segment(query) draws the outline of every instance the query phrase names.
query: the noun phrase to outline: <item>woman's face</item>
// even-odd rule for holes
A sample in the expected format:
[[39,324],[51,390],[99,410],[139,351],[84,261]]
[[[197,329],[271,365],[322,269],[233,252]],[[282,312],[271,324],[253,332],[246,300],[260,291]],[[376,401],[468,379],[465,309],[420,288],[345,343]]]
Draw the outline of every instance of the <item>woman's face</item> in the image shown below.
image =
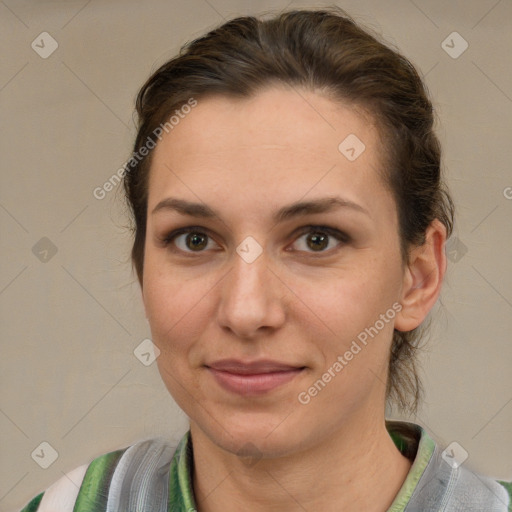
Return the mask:
[[156,146],[149,178],[147,233],[143,277],[143,298],[154,342],[162,352],[157,361],[164,383],[193,424],[218,445],[234,453],[249,446],[263,454],[279,455],[310,446],[348,424],[383,417],[387,367],[395,316],[398,311],[404,276],[400,253],[396,204],[381,178],[382,147],[375,126],[352,109],[311,92],[272,87],[258,93],[254,98],[241,100],[217,96],[202,100]]

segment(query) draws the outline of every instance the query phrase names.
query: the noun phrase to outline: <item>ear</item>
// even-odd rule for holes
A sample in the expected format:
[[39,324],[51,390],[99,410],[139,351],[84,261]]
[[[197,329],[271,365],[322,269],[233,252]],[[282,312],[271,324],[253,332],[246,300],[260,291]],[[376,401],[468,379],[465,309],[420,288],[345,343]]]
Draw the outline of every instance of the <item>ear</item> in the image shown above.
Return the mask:
[[401,299],[402,310],[397,315],[395,319],[395,329],[406,332],[412,330],[421,324],[435,303],[439,295],[446,270],[445,244],[446,240],[446,227],[436,218],[429,226],[426,232],[424,244],[411,250],[409,256],[409,262],[404,272]]

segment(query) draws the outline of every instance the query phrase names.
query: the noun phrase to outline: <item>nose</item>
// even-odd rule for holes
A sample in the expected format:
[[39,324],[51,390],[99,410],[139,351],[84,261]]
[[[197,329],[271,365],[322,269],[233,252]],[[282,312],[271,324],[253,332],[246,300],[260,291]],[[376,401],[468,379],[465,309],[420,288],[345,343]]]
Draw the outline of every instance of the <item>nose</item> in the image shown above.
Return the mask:
[[236,253],[233,256],[233,267],[223,281],[218,312],[218,321],[222,328],[228,330],[241,339],[252,339],[260,335],[279,328],[284,324],[286,315],[285,306],[280,298],[283,294],[283,285],[269,266],[264,251],[255,261],[248,263]]

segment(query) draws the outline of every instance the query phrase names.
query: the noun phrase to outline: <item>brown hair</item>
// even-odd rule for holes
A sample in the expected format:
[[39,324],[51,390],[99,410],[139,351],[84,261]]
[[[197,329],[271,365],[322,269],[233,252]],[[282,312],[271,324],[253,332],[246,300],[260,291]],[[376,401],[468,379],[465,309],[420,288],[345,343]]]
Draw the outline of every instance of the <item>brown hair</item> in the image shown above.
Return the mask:
[[[453,228],[453,203],[442,182],[440,168],[440,144],[433,130],[433,108],[421,79],[412,64],[396,50],[391,49],[358,25],[337,6],[318,10],[291,10],[266,20],[249,16],[234,19],[183,46],[178,55],[160,67],[141,88],[136,103],[139,122],[133,157],[128,163],[124,177],[125,192],[134,221],[134,238],[132,260],[142,287],[147,207],[147,185],[152,152],[141,158],[141,148],[155,146],[155,135],[177,108],[186,104],[193,98],[197,100],[213,94],[247,99],[269,84],[279,83],[328,92],[331,97],[361,107],[376,120],[386,150],[383,155],[384,178],[396,200],[403,262],[407,263],[409,247],[423,244],[426,229],[436,217],[445,225],[449,237]],[[421,334],[418,328],[409,332],[394,331],[389,367],[386,397],[403,410],[416,411],[422,394],[416,355]]]

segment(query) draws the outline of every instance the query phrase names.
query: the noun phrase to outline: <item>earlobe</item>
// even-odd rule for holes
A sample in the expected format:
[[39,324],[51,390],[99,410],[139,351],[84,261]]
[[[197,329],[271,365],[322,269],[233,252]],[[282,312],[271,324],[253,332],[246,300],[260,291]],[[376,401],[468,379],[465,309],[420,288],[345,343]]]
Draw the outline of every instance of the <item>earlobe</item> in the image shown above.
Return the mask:
[[446,239],[446,227],[436,218],[429,226],[425,235],[425,243],[421,246],[412,249],[409,256],[409,263],[404,272],[401,302],[402,309],[396,317],[395,329],[406,332],[412,330],[420,325],[434,305],[440,293],[446,269],[445,243]]

